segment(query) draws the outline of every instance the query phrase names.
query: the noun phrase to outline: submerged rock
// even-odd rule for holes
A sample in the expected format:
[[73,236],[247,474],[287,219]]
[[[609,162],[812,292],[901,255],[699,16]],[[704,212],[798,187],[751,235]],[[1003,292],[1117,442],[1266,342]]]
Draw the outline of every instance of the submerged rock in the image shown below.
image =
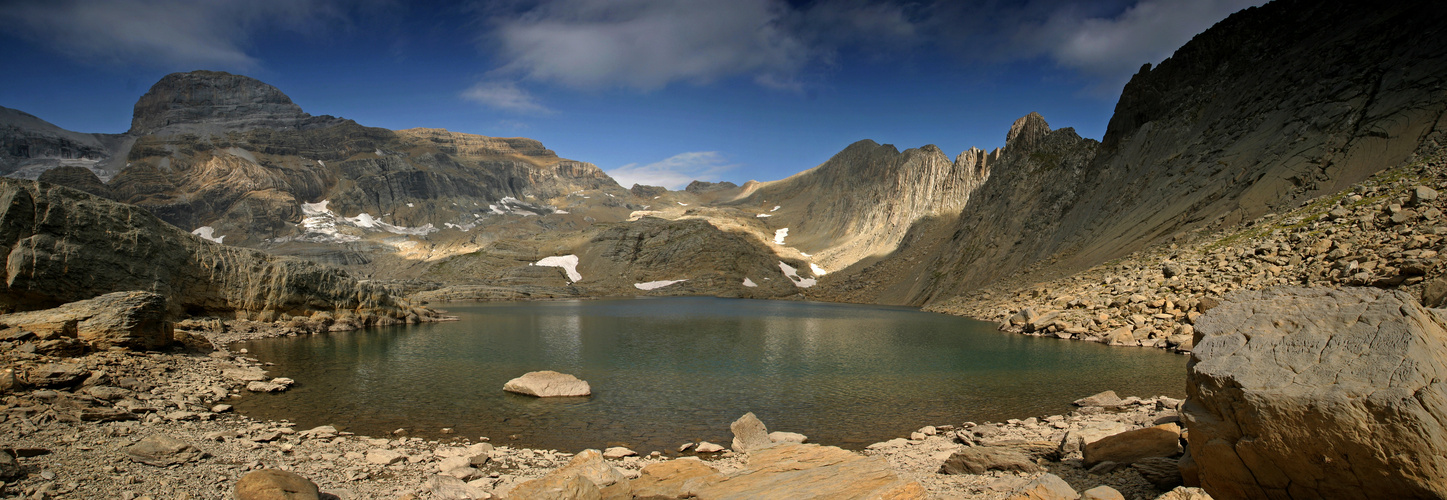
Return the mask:
[[591,394],[590,384],[572,375],[548,370],[531,372],[507,382],[504,386],[504,391],[539,397],[566,397],[587,396]]

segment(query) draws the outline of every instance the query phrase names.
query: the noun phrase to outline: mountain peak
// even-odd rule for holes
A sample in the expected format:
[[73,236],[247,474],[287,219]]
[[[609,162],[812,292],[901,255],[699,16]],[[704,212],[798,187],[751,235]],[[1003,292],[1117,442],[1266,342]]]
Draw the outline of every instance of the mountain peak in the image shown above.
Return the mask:
[[1015,121],[1007,134],[1005,149],[1012,149],[1020,148],[1026,150],[1032,149],[1041,139],[1051,131],[1050,127],[1043,117],[1036,111],[1031,113]]
[[314,118],[307,114],[286,95],[275,87],[250,77],[222,72],[201,70],[184,73],[172,73],[159,80],[135,105],[131,130],[132,134],[175,133],[211,133],[262,128],[296,129],[313,123],[334,121],[330,117]]

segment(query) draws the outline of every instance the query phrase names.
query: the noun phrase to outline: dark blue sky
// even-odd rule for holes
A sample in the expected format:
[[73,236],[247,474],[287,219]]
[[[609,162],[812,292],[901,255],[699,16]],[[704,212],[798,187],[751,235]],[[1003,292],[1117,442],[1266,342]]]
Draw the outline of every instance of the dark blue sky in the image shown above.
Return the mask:
[[120,133],[128,128],[133,104],[157,79],[170,72],[209,68],[248,75],[277,86],[310,113],[335,115],[384,128],[434,127],[483,135],[532,137],[565,157],[597,164],[627,186],[637,181],[678,188],[690,180],[776,180],[815,166],[852,142],[866,138],[905,149],[934,143],[952,155],[970,147],[998,148],[1012,120],[1037,110],[1055,127],[1074,127],[1084,136],[1100,139],[1122,85],[1143,63],[1157,63],[1195,34],[1256,0],[1037,0],[1031,1],[745,0],[517,0],[486,2],[421,2],[309,0],[0,0],[0,49],[7,67],[0,85],[0,106],[21,109],[70,130]]

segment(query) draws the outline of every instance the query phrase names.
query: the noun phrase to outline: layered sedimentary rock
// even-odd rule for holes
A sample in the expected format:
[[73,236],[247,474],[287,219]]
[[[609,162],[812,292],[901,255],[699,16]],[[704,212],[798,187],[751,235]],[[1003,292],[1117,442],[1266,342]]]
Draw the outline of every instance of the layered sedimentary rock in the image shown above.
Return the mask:
[[0,308],[11,311],[39,309],[90,298],[108,292],[143,290],[167,296],[173,313],[222,314],[268,320],[286,315],[309,317],[322,313],[334,320],[355,325],[425,321],[436,313],[395,298],[380,287],[360,282],[335,269],[297,259],[271,256],[257,251],[225,246],[201,239],[168,224],[141,208],[106,200],[64,187],[0,178],[0,250],[6,254],[5,290],[0,295]]
[[865,258],[883,256],[895,250],[913,224],[921,218],[943,215],[954,216],[971,198],[973,192],[989,177],[996,154],[973,150],[962,153],[953,161],[934,145],[902,151],[864,139],[851,145],[821,165],[786,179],[764,184],[733,205],[756,210],[769,218],[764,222],[774,228],[788,228],[786,245],[814,255],[813,260],[829,270],[843,269]]
[[1158,66],[1143,68],[1125,88],[1102,142],[1054,139],[1026,123],[1012,128],[1013,140],[963,212],[948,243],[933,252],[942,259],[918,267],[904,279],[932,282],[907,302],[924,303],[950,297],[1024,271],[1039,271],[1029,280],[1076,271],[1164,241],[1188,237],[1194,229],[1235,224],[1353,184],[1382,169],[1398,165],[1423,148],[1435,148],[1442,140],[1447,99],[1440,90],[1447,77],[1447,38],[1433,36],[1447,20],[1447,10],[1433,2],[1420,1],[1374,4],[1285,0],[1236,13],[1190,41]]
[[1447,402],[1447,327],[1441,310],[1425,310],[1407,293],[1372,289],[1275,288],[1262,291],[1238,291],[1198,321],[1196,343],[1188,371],[1188,400],[1182,416],[1189,432],[1189,447],[1203,488],[1217,498],[1438,498],[1447,494]]
[[60,327],[65,336],[73,335],[80,340],[96,348],[123,347],[144,350],[159,349],[171,343],[173,330],[165,297],[151,292],[132,291],[110,293],[90,299],[69,303],[50,309],[0,315],[0,325],[33,332]]
[[[608,291],[620,285],[625,292],[633,284],[667,280],[688,280],[653,290],[649,294],[689,295],[708,294],[754,297],[770,297],[796,294],[811,286],[813,276],[806,262],[778,256],[756,235],[741,228],[723,229],[704,219],[667,220],[650,217],[627,223],[619,223],[601,231],[588,242],[580,253],[581,263],[578,270],[585,276],[580,284],[588,286],[599,296],[617,295]],[[780,264],[794,268],[798,281],[786,275]]]
[[[130,136],[119,134],[103,134],[83,133],[68,131],[22,111],[0,107],[0,175],[11,177],[34,179],[47,170],[62,166],[71,166],[85,168],[108,180],[124,165],[124,150],[129,148]],[[117,150],[122,153],[117,157]]]
[[274,87],[249,77],[214,71],[194,71],[187,73],[173,73],[164,77],[139,99],[135,106],[130,133],[134,135],[190,133],[204,135],[261,128],[276,129],[301,129],[332,125],[343,121],[330,116],[314,117],[306,113],[287,96]]

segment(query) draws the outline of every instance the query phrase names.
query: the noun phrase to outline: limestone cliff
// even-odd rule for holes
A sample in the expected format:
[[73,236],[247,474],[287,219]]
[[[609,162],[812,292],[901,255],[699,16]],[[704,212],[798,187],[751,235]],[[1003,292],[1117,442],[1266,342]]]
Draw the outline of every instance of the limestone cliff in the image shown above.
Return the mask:
[[139,99],[135,106],[130,134],[138,136],[156,134],[166,135],[184,133],[207,135],[244,131],[259,128],[287,130],[313,128],[334,125],[344,121],[330,116],[314,117],[306,113],[277,88],[249,77],[214,71],[194,71],[187,73],[174,73],[164,77]]
[[998,158],[998,152],[988,153],[975,149],[962,153],[953,161],[934,145],[899,152],[894,146],[863,140],[851,145],[819,166],[783,180],[767,183],[755,189],[734,206],[754,209],[770,227],[785,231],[782,244],[812,255],[814,261],[831,271],[840,270],[866,258],[883,256],[895,250],[913,223],[924,217],[944,215],[954,216],[964,207],[977,187],[990,176],[991,162]]
[[271,256],[261,252],[211,243],[168,224],[143,209],[96,197],[64,187],[11,179],[0,179],[0,250],[6,253],[5,287],[0,296],[0,310],[17,311],[51,307],[111,292],[142,290],[165,295],[175,313],[225,316],[270,320],[288,317],[326,317],[356,325],[414,322],[435,316],[433,312],[392,296],[382,287],[360,282],[332,268],[297,259]]
[[940,257],[901,275],[929,283],[904,301],[919,304],[955,296],[1012,275],[1023,283],[1076,271],[1160,242],[1189,238],[1193,230],[1235,224],[1356,183],[1374,172],[1402,163],[1422,147],[1435,147],[1446,129],[1447,39],[1440,36],[1447,12],[1439,3],[1420,1],[1377,4],[1283,0],[1236,13],[1192,40],[1155,68],[1145,67],[1126,86],[1104,139],[1094,154],[1052,139],[1018,123],[1011,133],[1016,139],[964,210],[949,240],[932,253]]

